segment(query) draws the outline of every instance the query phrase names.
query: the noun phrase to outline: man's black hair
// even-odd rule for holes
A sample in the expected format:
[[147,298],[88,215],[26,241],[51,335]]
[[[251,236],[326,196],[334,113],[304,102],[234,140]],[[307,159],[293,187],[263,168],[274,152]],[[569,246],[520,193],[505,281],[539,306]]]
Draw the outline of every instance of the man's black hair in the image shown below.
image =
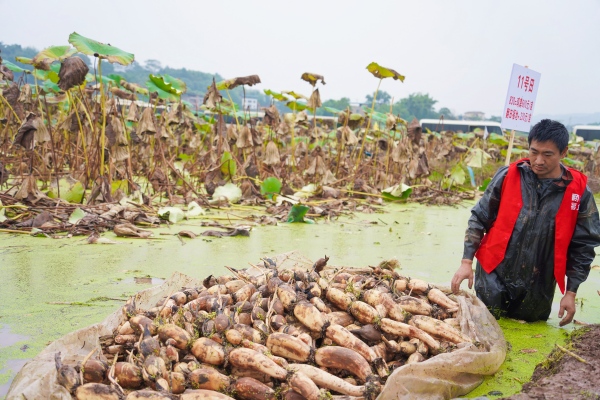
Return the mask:
[[546,142],[550,141],[555,143],[561,154],[568,145],[569,139],[569,133],[565,126],[562,123],[548,119],[544,119],[533,126],[529,133],[528,138],[529,146],[533,140],[540,142]]

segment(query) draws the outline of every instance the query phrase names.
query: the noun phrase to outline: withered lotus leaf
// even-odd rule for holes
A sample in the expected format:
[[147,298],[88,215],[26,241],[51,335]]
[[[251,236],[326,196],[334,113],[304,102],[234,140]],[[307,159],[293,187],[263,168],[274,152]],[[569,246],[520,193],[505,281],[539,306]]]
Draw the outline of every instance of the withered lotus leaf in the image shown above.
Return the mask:
[[233,89],[239,86],[244,85],[252,86],[256,84],[261,83],[261,81],[258,75],[252,75],[248,76],[242,77],[237,77],[217,83],[217,89],[221,90],[228,89]]
[[311,96],[308,101],[307,104],[308,107],[314,110],[317,108],[322,106],[322,103],[320,97],[319,90],[315,89],[311,95]]
[[9,81],[13,81],[14,77],[14,76],[13,72],[4,65],[1,65],[0,63],[0,77],[4,77],[2,78]]
[[373,61],[367,66],[367,70],[372,73],[376,77],[381,79],[390,78],[390,77],[396,80],[400,80],[402,83],[406,77],[396,71],[392,69],[381,66]]
[[142,113],[137,129],[136,133],[139,137],[143,134],[156,134],[157,131],[154,119],[152,108],[148,107]]
[[327,84],[326,83],[323,76],[322,75],[306,72],[302,74],[301,79],[309,83],[314,87],[316,83],[320,80],[323,85]]
[[222,98],[222,97],[217,88],[214,78],[213,77],[213,82],[208,88],[203,100],[203,104],[210,108],[215,108],[217,104],[221,102]]
[[58,85],[62,90],[66,91],[73,87],[81,85],[85,82],[85,78],[89,70],[88,67],[82,59],[76,56],[72,56],[63,60],[59,72],[59,78]]

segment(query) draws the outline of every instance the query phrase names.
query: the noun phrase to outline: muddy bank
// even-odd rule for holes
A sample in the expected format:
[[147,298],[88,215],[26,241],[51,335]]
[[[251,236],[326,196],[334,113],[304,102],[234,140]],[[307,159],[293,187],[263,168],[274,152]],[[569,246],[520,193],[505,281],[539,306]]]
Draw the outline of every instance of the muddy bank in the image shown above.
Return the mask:
[[556,347],[545,360],[535,368],[531,381],[523,385],[522,392],[508,398],[514,400],[543,399],[600,399],[600,345],[600,324],[583,327],[572,332],[563,349]]

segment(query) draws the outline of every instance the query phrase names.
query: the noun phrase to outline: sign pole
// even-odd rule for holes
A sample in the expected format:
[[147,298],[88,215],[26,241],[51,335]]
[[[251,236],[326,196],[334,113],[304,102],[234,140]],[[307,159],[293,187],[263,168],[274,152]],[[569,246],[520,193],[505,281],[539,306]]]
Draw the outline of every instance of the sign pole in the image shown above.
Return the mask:
[[510,165],[511,153],[512,151],[515,134],[515,129],[511,130],[511,133],[508,146],[505,162],[505,166],[509,166]]

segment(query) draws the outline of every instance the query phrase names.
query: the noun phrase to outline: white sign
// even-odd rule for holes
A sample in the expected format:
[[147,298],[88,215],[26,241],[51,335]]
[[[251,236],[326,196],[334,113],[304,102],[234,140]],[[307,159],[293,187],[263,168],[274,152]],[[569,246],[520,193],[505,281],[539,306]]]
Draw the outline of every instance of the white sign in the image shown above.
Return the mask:
[[505,103],[501,126],[503,129],[529,132],[531,124],[531,120],[534,108],[541,75],[540,73],[519,65],[513,64],[512,71]]

